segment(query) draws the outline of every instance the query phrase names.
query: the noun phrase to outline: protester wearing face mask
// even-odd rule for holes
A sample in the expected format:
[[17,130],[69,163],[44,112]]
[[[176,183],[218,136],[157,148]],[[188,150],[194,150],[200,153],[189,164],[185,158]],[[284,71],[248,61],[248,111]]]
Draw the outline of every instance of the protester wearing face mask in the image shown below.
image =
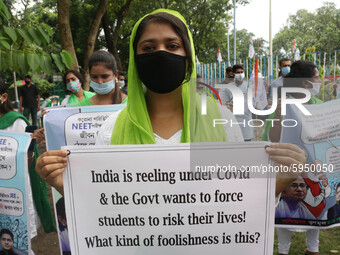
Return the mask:
[[279,72],[280,74],[278,78],[273,81],[270,85],[269,90],[269,95],[268,97],[269,101],[268,102],[270,106],[272,102],[272,89],[275,88],[282,87],[283,85],[283,79],[290,71],[291,64],[291,60],[288,58],[282,58],[279,62]]
[[[31,218],[30,233],[31,238],[37,235],[37,230],[39,227],[37,216],[38,215],[46,233],[55,231],[54,218],[47,197],[47,191],[46,184],[39,176],[35,170],[36,160],[39,155],[39,151],[36,145],[33,154],[28,152],[28,165],[30,182],[28,182],[27,197],[28,195],[28,216]],[[21,114],[15,111],[12,103],[8,95],[7,86],[0,76],[0,130],[10,132],[21,133],[25,132],[26,127],[30,125],[29,121]]]
[[32,121],[32,125],[35,126],[37,125],[37,113],[40,109],[40,96],[38,88],[31,82],[31,76],[26,74],[25,79],[25,85],[21,87],[20,92],[20,110],[26,118],[28,121],[30,116],[31,116]]
[[[96,141],[96,145],[111,144],[171,144],[178,143],[226,141],[228,136],[224,127],[218,126],[212,132],[211,125],[213,118],[220,118],[224,116],[223,110],[227,107],[219,108],[209,96],[207,100],[207,115],[201,115],[201,96],[196,93],[196,74],[195,55],[193,41],[184,19],[178,12],[164,9],[159,9],[145,16],[137,22],[131,34],[129,64],[129,100],[127,106],[116,117],[113,113],[104,123]],[[41,176],[59,191],[63,193],[63,184],[62,173],[67,162],[67,150],[45,152],[38,160],[37,170]],[[305,158],[303,151],[295,145],[287,144],[273,144],[265,150],[277,164],[305,163]],[[280,192],[287,184],[291,178],[281,180],[277,187],[276,193]]]
[[[308,104],[317,104],[324,103],[319,99],[315,98],[314,96],[319,93],[321,82],[319,75],[319,72],[313,63],[301,60],[293,63],[289,74],[287,74],[283,80],[283,87],[302,88],[308,89],[312,96]],[[289,253],[291,235],[293,230],[282,228],[277,228],[279,244],[279,254],[283,255]],[[307,249],[306,254],[311,255],[318,255],[318,243],[319,229],[310,229],[306,231],[306,237]],[[274,142],[279,142],[281,135],[281,122],[275,121],[273,127],[271,127],[271,121],[267,121],[266,128],[262,140],[268,140]],[[269,119],[281,119],[281,112],[280,99],[276,111],[267,118]],[[305,97],[305,94],[301,93],[291,93],[288,97],[297,98],[301,98]]]
[[96,92],[95,96],[83,100],[74,106],[78,107],[79,106],[102,105],[113,104],[119,104],[127,102],[127,95],[121,92],[117,81],[118,74],[116,62],[112,54],[106,51],[102,50],[98,50],[93,53],[89,60],[89,66],[91,82],[90,83],[91,88]]
[[118,79],[117,77],[119,87],[122,89],[125,85],[125,76],[123,72],[122,71],[118,71]]
[[233,72],[233,68],[230,66],[226,68],[226,74],[227,78],[221,83],[228,84],[233,82],[235,77]]
[[122,71],[118,71],[118,84],[122,92],[126,94],[127,95],[128,93],[127,88],[128,90],[127,85],[127,81],[125,77],[125,73]]
[[[318,94],[321,86],[321,81],[319,76],[319,72],[314,64],[310,62],[302,60],[298,60],[292,64],[290,73],[283,79],[283,87],[292,87],[303,88],[308,89],[312,96],[308,104],[319,104],[324,102],[314,96]],[[273,127],[271,127],[271,121],[267,122],[264,134],[261,140],[266,141],[279,142],[281,134],[281,122],[278,121],[274,122]],[[268,119],[281,119],[281,112],[280,99],[278,105],[275,112],[270,115]],[[297,98],[301,98],[305,97],[305,94],[301,93],[290,93],[289,97]]]
[[[243,123],[245,120],[245,125],[240,125],[241,129],[244,139],[244,141],[250,141],[253,137],[254,136],[253,127],[248,125],[248,121],[252,119],[252,114],[249,109],[247,104],[248,82],[244,80],[245,75],[244,74],[244,70],[242,65],[233,65],[234,83],[233,81],[232,85],[236,86],[240,89],[241,89],[244,96],[245,104],[245,110],[243,115],[235,115],[237,121]],[[233,96],[230,90],[226,88],[222,90],[221,89],[219,94],[222,102],[225,105],[232,111],[233,109]]]
[[71,92],[70,96],[66,98],[62,101],[61,105],[66,105],[75,104],[83,100],[84,99],[90,98],[95,95],[95,93],[83,90],[82,86],[84,83],[84,79],[80,72],[79,72],[75,70],[67,70],[64,75],[63,77],[63,81],[65,85],[67,91]]

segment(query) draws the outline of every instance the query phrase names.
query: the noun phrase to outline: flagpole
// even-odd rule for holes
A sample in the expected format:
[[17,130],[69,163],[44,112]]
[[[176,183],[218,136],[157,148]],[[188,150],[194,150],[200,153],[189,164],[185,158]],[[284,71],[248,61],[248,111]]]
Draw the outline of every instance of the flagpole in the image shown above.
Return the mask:
[[228,43],[227,41],[228,53],[228,67],[230,64],[230,55],[229,40],[229,26],[227,29],[227,39]]
[[234,12],[234,64],[236,64],[236,0],[233,0]]
[[268,72],[269,70],[268,76],[269,74],[269,85],[272,79],[272,0],[269,0],[269,60],[268,62],[269,68]]

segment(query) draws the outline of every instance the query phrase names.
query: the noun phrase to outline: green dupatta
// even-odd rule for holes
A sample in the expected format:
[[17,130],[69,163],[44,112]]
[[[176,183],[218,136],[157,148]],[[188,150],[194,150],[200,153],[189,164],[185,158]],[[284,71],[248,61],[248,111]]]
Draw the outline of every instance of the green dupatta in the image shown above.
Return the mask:
[[[29,168],[29,172],[32,192],[35,206],[41,222],[46,233],[56,231],[56,228],[51,208],[49,202],[47,198],[47,191],[46,184],[40,177],[35,170],[36,163],[39,153],[37,146],[35,145],[33,162]],[[11,111],[0,117],[0,131],[9,127],[19,118],[23,119],[27,125],[31,125],[28,121],[23,115],[15,111]]]
[[[144,86],[139,78],[137,68],[135,62],[135,55],[133,47],[133,43],[135,38],[137,29],[141,21],[148,15],[163,12],[173,15],[178,18],[187,26],[186,22],[182,15],[175,11],[164,9],[159,9],[146,15],[137,22],[134,27],[132,32],[130,41],[129,64],[128,74],[129,86],[129,99],[127,105],[118,116],[113,131],[111,139],[111,144],[156,144],[153,131],[148,113],[143,87]],[[182,84],[182,99],[184,115],[183,116],[183,126],[181,139],[181,143],[198,142],[202,142],[227,141],[224,127],[220,125],[214,128],[213,125],[213,119],[221,119],[221,114],[217,106],[209,96],[207,99],[207,115],[201,115],[201,96],[196,93],[196,61],[192,37],[189,29],[188,32],[192,52],[193,72],[191,76],[191,81],[187,81]]]

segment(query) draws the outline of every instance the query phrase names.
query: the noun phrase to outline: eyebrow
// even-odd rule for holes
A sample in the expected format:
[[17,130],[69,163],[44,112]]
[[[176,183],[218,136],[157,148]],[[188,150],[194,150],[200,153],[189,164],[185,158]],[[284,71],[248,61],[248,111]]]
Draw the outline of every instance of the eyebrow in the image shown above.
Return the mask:
[[[168,37],[167,39],[166,37],[166,42],[177,41],[182,41],[177,37]],[[144,40],[138,43],[140,44],[148,42],[152,42],[153,43],[157,41],[156,39],[148,39]]]

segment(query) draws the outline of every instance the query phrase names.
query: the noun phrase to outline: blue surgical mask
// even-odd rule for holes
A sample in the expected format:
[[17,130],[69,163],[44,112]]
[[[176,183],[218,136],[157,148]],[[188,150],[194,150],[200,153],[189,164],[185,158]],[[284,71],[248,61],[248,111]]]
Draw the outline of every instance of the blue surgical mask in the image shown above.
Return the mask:
[[281,70],[281,72],[283,75],[287,75],[290,71],[290,67],[289,66],[285,66],[287,67],[283,67]]
[[111,92],[114,88],[115,87],[114,80],[111,80],[105,83],[99,84],[91,80],[90,85],[91,88],[94,89],[95,92],[101,95],[107,94]]

